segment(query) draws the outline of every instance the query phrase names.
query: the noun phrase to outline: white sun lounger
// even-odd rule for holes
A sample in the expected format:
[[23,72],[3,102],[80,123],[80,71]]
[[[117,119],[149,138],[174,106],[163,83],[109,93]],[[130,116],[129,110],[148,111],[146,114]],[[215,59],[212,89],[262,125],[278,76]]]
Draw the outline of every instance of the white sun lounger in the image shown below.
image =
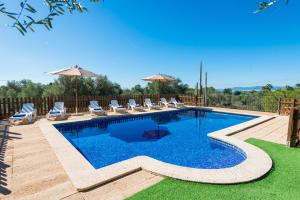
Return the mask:
[[102,115],[106,114],[104,110],[103,110],[101,106],[99,106],[98,101],[90,101],[90,103],[89,107],[88,107],[91,114]]
[[49,111],[49,113],[47,115],[48,120],[50,118],[57,118],[55,119],[61,118],[65,118],[66,114],[66,108],[64,106],[64,102],[55,102],[54,105],[53,109]]
[[176,108],[183,107],[184,107],[184,103],[182,103],[176,100],[176,99],[172,97],[170,100],[170,103],[174,104]]
[[143,111],[144,109],[144,107],[136,103],[137,102],[133,99],[129,99],[128,103],[128,107],[132,110]]
[[126,108],[125,108],[121,105],[119,105],[117,100],[111,100],[111,104],[109,105],[111,110],[113,110],[115,112],[126,112]]
[[22,122],[22,124],[27,122],[31,122],[35,119],[37,115],[37,111],[34,107],[34,104],[32,103],[26,103],[22,105],[22,107],[21,111],[16,113],[11,117],[9,119],[11,123],[20,122],[20,125]]
[[160,106],[154,103],[153,104],[149,98],[146,98],[144,101],[144,105],[146,108],[147,106],[149,110],[154,109],[160,109]]
[[166,102],[168,101],[164,98],[160,98],[160,102],[162,106],[163,104],[167,109],[169,106],[173,106],[174,108],[174,104],[169,102]]

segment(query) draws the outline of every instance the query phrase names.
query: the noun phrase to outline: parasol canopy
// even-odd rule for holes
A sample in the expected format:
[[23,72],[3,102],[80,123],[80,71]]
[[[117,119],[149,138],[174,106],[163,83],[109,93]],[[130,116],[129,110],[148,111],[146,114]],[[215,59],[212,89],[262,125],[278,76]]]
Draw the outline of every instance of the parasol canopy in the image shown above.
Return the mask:
[[[97,77],[98,75],[92,72],[80,67],[77,65],[73,66],[75,67],[70,67],[65,69],[57,70],[48,72],[48,74],[57,75],[66,76],[83,77],[89,78],[93,77]],[[76,80],[76,99],[76,115],[78,112],[78,87],[77,78]]]
[[90,78],[88,77],[97,77],[98,75],[92,72],[80,67],[77,65],[73,66],[75,67],[71,67],[64,69],[58,70],[47,72],[50,74],[55,75],[72,76],[77,76]]
[[151,82],[155,82],[159,83],[157,85],[158,89],[157,87],[158,93],[158,102],[160,98],[160,88],[159,84],[162,83],[176,82],[177,80],[171,76],[170,75],[162,74],[154,74],[154,75],[147,77],[143,78],[142,80]]
[[176,82],[176,79],[171,76],[164,74],[157,74],[147,77],[143,78],[142,80],[146,81],[157,82]]

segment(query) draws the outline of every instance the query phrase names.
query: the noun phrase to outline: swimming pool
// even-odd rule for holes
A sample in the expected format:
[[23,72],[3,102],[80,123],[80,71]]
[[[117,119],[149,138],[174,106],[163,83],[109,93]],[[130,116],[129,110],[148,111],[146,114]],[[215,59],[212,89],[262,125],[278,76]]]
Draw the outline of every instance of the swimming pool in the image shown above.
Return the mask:
[[172,111],[147,114],[136,116],[123,116],[70,123],[60,124],[54,125],[62,134],[92,165],[96,169],[135,157],[145,155],[164,162],[181,166],[196,168],[213,169],[228,168],[239,164],[246,159],[245,153],[240,149],[231,145],[209,138],[206,134],[219,130],[257,118],[253,116],[232,114],[196,109],[185,109],[187,110]]

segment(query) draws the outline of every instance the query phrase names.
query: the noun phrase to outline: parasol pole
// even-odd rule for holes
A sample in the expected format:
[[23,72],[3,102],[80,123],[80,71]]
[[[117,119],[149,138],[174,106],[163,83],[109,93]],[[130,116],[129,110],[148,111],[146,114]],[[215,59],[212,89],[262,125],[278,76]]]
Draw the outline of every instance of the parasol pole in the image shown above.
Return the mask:
[[204,106],[207,106],[207,83],[208,79],[207,81],[208,77],[208,73],[206,71],[205,76],[205,92],[204,90],[205,94],[204,98],[205,96],[204,101]]
[[157,84],[158,90],[158,102],[160,102],[160,80],[158,80],[158,86]]
[[75,79],[76,85],[75,100],[75,105],[76,103],[75,108],[75,112],[77,115],[78,111],[78,78],[76,75],[76,81]]

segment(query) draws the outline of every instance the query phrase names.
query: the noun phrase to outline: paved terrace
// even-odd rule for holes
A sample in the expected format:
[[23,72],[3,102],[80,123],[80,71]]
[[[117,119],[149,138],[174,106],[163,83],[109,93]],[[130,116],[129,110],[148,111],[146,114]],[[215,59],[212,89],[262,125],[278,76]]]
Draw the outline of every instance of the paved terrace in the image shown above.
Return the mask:
[[[1,153],[0,162],[1,169],[0,174],[0,199],[64,199],[68,200],[73,199],[123,199],[132,195],[137,192],[142,190],[162,180],[163,177],[142,170],[119,179],[86,192],[78,192],[73,186],[50,146],[38,127],[37,123],[29,125],[12,127],[9,128],[8,136],[5,139]],[[243,140],[247,139],[251,137],[274,142],[285,144],[287,131],[288,117],[282,116],[276,116],[276,118],[264,123],[231,136]],[[70,120],[87,119],[91,117],[88,115],[77,117],[71,117]],[[245,111],[234,110],[234,112],[246,114]],[[222,111],[233,111],[228,109],[216,109]],[[275,115],[270,113],[264,113],[268,115]],[[248,113],[257,114],[256,112],[250,112]],[[4,137],[0,134],[1,138]]]
[[[250,138],[254,138],[272,142],[282,144],[286,144],[287,139],[288,125],[289,117],[287,116],[276,116],[276,118],[260,125],[233,135],[232,136],[232,137],[237,138],[241,140],[246,140]],[[215,110],[224,111],[230,112],[230,109],[214,108]],[[246,111],[238,110],[234,110],[234,112],[242,114],[246,112]],[[247,111],[247,112],[255,115],[256,114],[260,114],[259,112],[249,111]],[[263,113],[266,115],[274,115],[274,113]]]

